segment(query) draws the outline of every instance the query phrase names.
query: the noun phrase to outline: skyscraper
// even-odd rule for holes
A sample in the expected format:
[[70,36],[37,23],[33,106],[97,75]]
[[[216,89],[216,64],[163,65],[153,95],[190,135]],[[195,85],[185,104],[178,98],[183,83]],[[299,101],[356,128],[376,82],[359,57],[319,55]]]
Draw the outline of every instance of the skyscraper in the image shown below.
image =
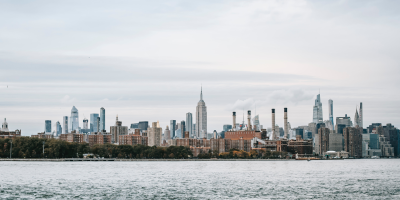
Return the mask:
[[186,112],[186,131],[189,131],[189,137],[191,137],[192,139],[193,135],[193,124],[192,113],[188,112],[187,114]]
[[200,100],[196,108],[196,137],[199,138],[203,138],[207,137],[207,108],[205,102],[203,101],[202,88],[201,89]]
[[323,119],[322,104],[320,98],[320,94],[318,94],[316,99],[315,100],[315,105],[313,107],[313,122],[317,124],[318,123],[321,121],[322,123]]
[[176,135],[175,136],[176,131],[175,133],[176,129],[176,120],[170,120],[170,135],[171,133],[170,138],[173,139]]
[[329,109],[329,119],[331,122],[333,129],[331,130],[334,130],[335,125],[334,127],[333,112],[333,100],[329,99],[328,101]]
[[83,129],[88,129],[88,119],[84,118],[83,121]]
[[362,127],[363,129],[363,109],[362,102],[360,102],[360,106],[359,110],[360,108],[359,115],[359,127]]
[[97,128],[98,126],[97,121],[97,117],[99,117],[99,114],[95,113],[91,113],[93,114],[90,114],[90,131],[93,132],[99,132],[98,128]]
[[[115,126],[110,126],[110,133],[112,136],[112,143],[116,143],[119,144],[119,136],[122,135],[127,135],[128,133],[128,127],[126,126],[122,126],[122,122],[120,121],[118,121],[118,115],[116,118]],[[98,117],[99,121],[100,121],[100,116],[99,119]]]
[[62,132],[63,134],[67,134],[68,132],[68,116],[64,116],[63,118],[62,127]]
[[74,105],[73,108],[71,110],[70,125],[71,123],[71,131],[76,130],[78,130],[79,126],[79,117],[78,110]]
[[182,139],[186,130],[186,128],[185,121],[181,121],[180,126],[181,124],[180,130],[181,128],[181,133],[182,137]]
[[58,120],[56,123],[56,127],[55,136],[59,136],[62,132],[62,128],[60,123]]
[[354,120],[354,127],[359,126],[359,114],[357,110],[357,107],[356,110]]
[[260,130],[260,128],[259,115],[254,115],[256,116],[252,119],[253,123],[255,126],[256,127],[255,130],[258,131]]
[[100,128],[99,132],[103,130],[105,130],[105,110],[102,106],[100,109]]
[[45,120],[45,131],[44,129],[45,134],[47,134],[51,133],[51,120]]
[[148,121],[140,121],[138,125],[138,126],[141,131],[149,129],[148,128]]

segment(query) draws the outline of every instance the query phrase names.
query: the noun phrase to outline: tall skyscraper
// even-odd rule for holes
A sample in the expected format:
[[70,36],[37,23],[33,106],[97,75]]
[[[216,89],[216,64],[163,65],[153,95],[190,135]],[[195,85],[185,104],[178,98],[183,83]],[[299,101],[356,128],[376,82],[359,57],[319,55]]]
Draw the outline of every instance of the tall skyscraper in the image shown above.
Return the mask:
[[328,101],[329,107],[329,119],[331,122],[333,129],[331,130],[334,130],[335,124],[334,126],[333,113],[333,100],[329,99]]
[[167,140],[171,139],[171,134],[168,126],[166,126],[166,128],[164,132],[164,140]]
[[105,130],[105,110],[102,106],[100,109],[100,131]]
[[79,126],[79,117],[78,110],[74,105],[73,108],[71,110],[70,125],[71,123],[71,131],[76,130],[78,130]]
[[97,121],[97,117],[99,117],[99,114],[95,113],[91,113],[90,116],[90,127],[89,127],[91,132],[99,132],[98,128],[97,128],[98,126]]
[[62,134],[62,129],[61,125],[59,121],[56,122],[56,127],[55,136],[60,136],[58,135]]
[[205,102],[203,101],[202,88],[201,89],[200,100],[196,108],[196,137],[199,138],[206,138],[207,136],[207,108]]
[[51,133],[51,120],[45,120],[45,131],[44,129],[45,134],[47,134]]
[[359,127],[362,127],[363,129],[363,106],[361,101],[360,103],[360,107],[359,110],[360,108],[359,115]]
[[176,135],[175,136],[176,130],[176,120],[170,120],[170,135],[171,133],[170,138],[173,139]]
[[186,112],[186,131],[189,131],[189,137],[191,137],[192,139],[193,135],[193,124],[192,113],[188,112],[187,114]]
[[182,139],[186,130],[186,126],[185,123],[186,125],[185,121],[181,121],[180,125],[182,126],[180,128],[181,130]]
[[317,124],[318,123],[323,121],[323,119],[322,104],[320,98],[320,94],[318,94],[316,99],[315,100],[315,105],[313,107],[313,122]]
[[63,134],[67,134],[68,132],[68,116],[64,116],[63,118],[62,127],[62,132]]

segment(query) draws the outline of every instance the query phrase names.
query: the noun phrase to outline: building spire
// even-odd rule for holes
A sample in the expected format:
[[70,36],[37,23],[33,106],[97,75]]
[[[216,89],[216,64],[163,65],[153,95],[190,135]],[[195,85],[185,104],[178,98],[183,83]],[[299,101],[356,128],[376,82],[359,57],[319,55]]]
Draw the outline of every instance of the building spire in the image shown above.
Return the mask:
[[202,85],[201,88],[200,100],[203,100],[202,89]]

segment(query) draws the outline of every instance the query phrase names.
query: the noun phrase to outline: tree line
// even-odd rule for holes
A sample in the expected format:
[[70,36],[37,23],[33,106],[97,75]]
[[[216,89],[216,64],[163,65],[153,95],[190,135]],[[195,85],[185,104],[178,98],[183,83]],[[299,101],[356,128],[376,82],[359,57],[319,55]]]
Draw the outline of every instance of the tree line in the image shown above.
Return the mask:
[[[122,145],[106,144],[102,145],[98,144],[90,147],[88,143],[72,143],[55,139],[43,139],[27,137],[16,137],[18,138],[8,139],[0,138],[0,158],[9,158],[11,149],[11,157],[14,158],[83,158],[83,155],[91,153],[99,157],[110,158],[169,158],[178,159],[192,157],[192,153],[188,147],[179,146],[161,147],[138,145],[133,146],[131,145]],[[44,155],[43,152],[43,141],[44,143]],[[11,147],[11,139],[12,141],[12,150]]]
[[[90,147],[88,143],[72,143],[55,139],[43,139],[27,137],[16,137],[18,138],[8,139],[0,138],[0,158],[10,158],[11,141],[12,139],[12,149],[11,154],[12,158],[83,158],[84,154],[92,154],[96,157],[107,158],[152,159],[181,159],[192,158],[193,154],[188,147],[180,146],[161,147],[140,145],[133,145],[96,144]],[[231,148],[229,152],[220,153],[216,150],[199,154],[196,158],[203,159],[217,158],[222,159],[257,159],[280,158],[286,158],[287,154],[286,152],[282,152],[258,150],[259,151],[252,150],[249,152]],[[44,154],[43,151],[43,141],[44,143]]]

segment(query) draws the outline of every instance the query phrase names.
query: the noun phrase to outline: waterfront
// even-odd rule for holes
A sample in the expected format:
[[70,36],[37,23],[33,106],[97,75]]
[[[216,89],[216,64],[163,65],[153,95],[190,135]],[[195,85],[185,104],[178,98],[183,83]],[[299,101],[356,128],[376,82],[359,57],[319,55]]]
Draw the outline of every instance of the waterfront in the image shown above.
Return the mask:
[[68,198],[91,199],[163,199],[179,198],[204,199],[252,199],[287,198],[293,199],[328,198],[377,199],[384,198],[400,198],[400,176],[398,172],[400,165],[400,159],[388,159],[366,160],[313,161],[309,162],[305,161],[290,162],[286,161],[273,161],[269,162],[257,161],[250,162],[240,161],[215,162],[211,161],[187,162],[32,162],[1,162],[0,194],[1,198],[48,198],[63,199]]

